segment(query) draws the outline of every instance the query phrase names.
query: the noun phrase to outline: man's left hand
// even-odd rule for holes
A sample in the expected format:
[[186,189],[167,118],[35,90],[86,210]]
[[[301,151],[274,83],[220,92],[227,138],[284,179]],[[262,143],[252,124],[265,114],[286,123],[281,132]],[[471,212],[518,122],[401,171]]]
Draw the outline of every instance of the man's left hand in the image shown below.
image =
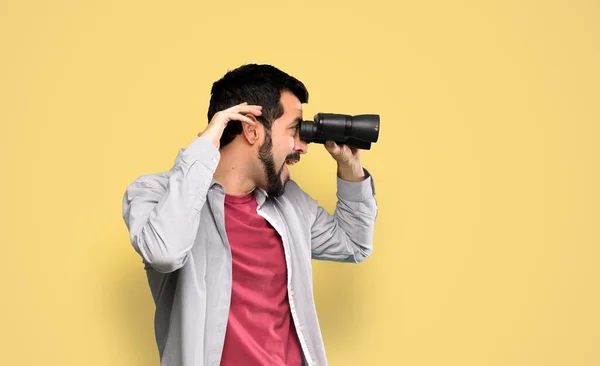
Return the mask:
[[326,149],[336,161],[338,165],[338,176],[343,180],[355,182],[364,180],[365,176],[360,158],[360,150],[356,148],[345,145],[339,145],[332,141],[326,141],[325,146]]

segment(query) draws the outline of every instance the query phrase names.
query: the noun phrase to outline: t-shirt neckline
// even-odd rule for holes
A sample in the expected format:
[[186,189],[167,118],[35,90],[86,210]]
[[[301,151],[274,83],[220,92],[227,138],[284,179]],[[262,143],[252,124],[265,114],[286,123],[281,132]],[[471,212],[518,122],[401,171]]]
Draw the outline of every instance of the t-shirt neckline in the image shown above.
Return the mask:
[[254,194],[255,193],[251,192],[246,194],[240,195],[225,194],[225,200],[226,202],[235,203],[245,203],[250,202],[253,198],[254,200]]

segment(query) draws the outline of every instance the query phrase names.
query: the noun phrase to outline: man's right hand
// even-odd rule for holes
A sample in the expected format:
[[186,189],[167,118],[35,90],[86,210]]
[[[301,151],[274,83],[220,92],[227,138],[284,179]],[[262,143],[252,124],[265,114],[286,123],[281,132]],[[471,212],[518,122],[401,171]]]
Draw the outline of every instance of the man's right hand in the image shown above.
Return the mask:
[[203,136],[209,139],[218,150],[220,146],[220,139],[226,126],[227,126],[228,122],[235,120],[243,123],[247,123],[253,126],[257,123],[244,115],[250,113],[259,116],[262,114],[262,106],[254,105],[249,105],[245,102],[240,104],[218,112],[214,115],[204,131],[198,134],[199,137]]

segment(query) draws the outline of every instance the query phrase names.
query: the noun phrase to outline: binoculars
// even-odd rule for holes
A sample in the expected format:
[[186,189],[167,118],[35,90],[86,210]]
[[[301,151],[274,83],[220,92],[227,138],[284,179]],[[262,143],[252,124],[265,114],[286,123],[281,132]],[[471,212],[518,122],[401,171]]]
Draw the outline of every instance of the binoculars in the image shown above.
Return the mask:
[[377,142],[379,134],[380,117],[376,114],[370,114],[352,115],[328,113],[319,113],[314,116],[314,121],[301,121],[299,129],[300,137],[308,143],[317,143],[324,144],[327,140],[331,140],[341,145],[347,145],[359,149],[370,150],[371,144]]

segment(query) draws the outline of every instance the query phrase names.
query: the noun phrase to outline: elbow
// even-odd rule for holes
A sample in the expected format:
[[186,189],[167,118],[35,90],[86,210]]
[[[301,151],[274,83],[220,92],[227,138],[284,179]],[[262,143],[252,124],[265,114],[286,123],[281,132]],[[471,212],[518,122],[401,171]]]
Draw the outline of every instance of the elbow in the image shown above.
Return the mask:
[[374,249],[374,238],[373,225],[367,227],[367,231],[357,239],[352,240],[353,254],[350,259],[355,263],[361,263],[370,258],[373,253]]
[[179,269],[183,266],[185,262],[185,258],[173,257],[175,256],[161,255],[156,256],[152,255],[150,256],[144,256],[144,261],[156,271],[162,273],[170,273],[175,271]]
[[139,237],[134,240],[134,248],[142,258],[145,264],[151,267],[155,270],[161,273],[170,273],[182,268],[187,259],[187,253],[181,253],[166,249],[169,247],[163,243],[154,243],[156,244],[151,246]]
[[352,257],[352,262],[356,263],[356,264],[364,262],[367,259],[371,256],[373,252],[373,248],[371,247],[360,247],[354,254]]

